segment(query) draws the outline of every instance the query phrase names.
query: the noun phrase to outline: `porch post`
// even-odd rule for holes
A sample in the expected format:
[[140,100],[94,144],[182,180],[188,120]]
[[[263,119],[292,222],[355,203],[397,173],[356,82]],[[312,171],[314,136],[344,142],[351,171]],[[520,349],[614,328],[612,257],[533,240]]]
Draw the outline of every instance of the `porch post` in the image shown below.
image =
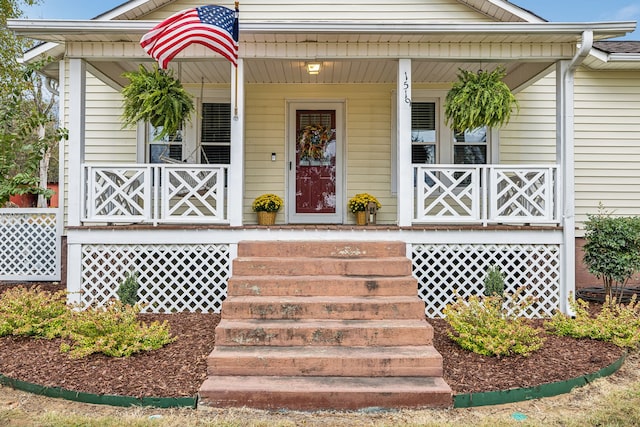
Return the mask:
[[237,71],[232,65],[231,80],[231,95],[232,107],[230,162],[228,174],[227,193],[227,213],[229,222],[231,226],[241,226],[243,222],[244,171],[244,124],[245,120],[244,97],[244,64],[243,59],[238,58]]
[[68,226],[79,226],[81,221],[82,213],[81,189],[84,181],[81,166],[85,159],[85,116],[86,82],[86,64],[81,58],[73,58],[69,60],[69,77],[68,81],[69,91],[69,107],[68,172],[68,197],[67,201],[68,209]]
[[557,136],[556,141],[557,159],[560,166],[560,179],[559,186],[562,196],[563,242],[561,252],[561,259],[560,308],[563,313],[573,314],[568,302],[570,293],[575,295],[575,233],[575,152],[574,103],[574,94],[575,72],[578,67],[588,55],[593,45],[593,31],[587,30],[583,32],[581,42],[574,57],[569,61],[559,61],[556,66],[556,80],[557,102],[556,108]]
[[397,191],[397,221],[399,226],[410,226],[413,218],[413,206],[414,200],[413,187],[413,170],[411,167],[411,93],[412,89],[411,84],[411,59],[399,59],[398,64],[397,97],[396,101],[397,105],[397,179],[398,186]]
[[[69,63],[68,85],[69,89],[69,119],[68,128],[69,132],[68,147],[68,194],[67,199],[68,213],[67,226],[79,226],[81,222],[83,201],[81,200],[82,194],[82,188],[85,184],[81,166],[85,159],[85,112],[86,90],[86,63],[80,58],[70,58]],[[73,243],[68,235],[67,258],[67,283],[68,301],[73,304],[80,302],[80,296],[82,276],[81,249],[81,244]],[[60,177],[64,182],[64,174]],[[59,86],[64,87],[64,82]]]
[[557,93],[556,102],[556,156],[559,167],[559,182],[560,196],[558,201],[561,205],[563,232],[563,243],[561,246],[560,309],[564,313],[570,313],[568,302],[570,294],[575,292],[575,200],[574,193],[575,189],[574,166],[574,75],[570,68],[570,61],[559,61],[556,66],[556,89]]

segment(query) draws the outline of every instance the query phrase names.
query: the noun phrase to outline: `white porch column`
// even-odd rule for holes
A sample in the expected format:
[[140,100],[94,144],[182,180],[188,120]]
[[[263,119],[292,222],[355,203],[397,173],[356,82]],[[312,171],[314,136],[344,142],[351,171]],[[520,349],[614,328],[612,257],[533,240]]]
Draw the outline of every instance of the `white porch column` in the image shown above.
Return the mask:
[[230,163],[228,175],[227,204],[227,212],[229,221],[231,226],[241,226],[243,222],[244,171],[244,126],[245,120],[244,97],[244,64],[243,59],[238,58],[237,70],[232,64],[231,92],[232,109],[231,134]]
[[575,292],[575,193],[574,138],[574,82],[573,73],[569,67],[570,61],[559,61],[556,67],[556,121],[557,125],[556,146],[556,158],[559,165],[559,201],[562,209],[563,243],[561,247],[560,310],[565,313],[569,313],[570,309],[568,303],[570,294]]
[[398,185],[397,194],[397,221],[399,226],[411,226],[413,215],[414,192],[413,179],[413,170],[410,166],[411,162],[411,93],[412,89],[411,84],[411,59],[399,59],[398,63],[397,100],[397,181]]
[[562,312],[572,314],[568,303],[569,295],[575,293],[575,233],[576,222],[575,217],[575,159],[574,94],[575,71],[589,53],[593,44],[593,31],[584,31],[581,42],[575,55],[571,61],[561,61],[556,64],[556,89],[557,93],[556,112],[556,151],[557,161],[560,167],[559,185],[561,196],[563,235],[563,242],[561,250],[561,257],[560,308]]
[[[69,90],[69,119],[68,128],[69,132],[68,147],[68,194],[67,198],[68,214],[67,226],[80,226],[82,216],[82,186],[84,182],[81,166],[85,159],[85,111],[86,89],[86,65],[83,59],[73,57],[69,62],[68,84]],[[67,251],[67,280],[68,302],[73,303],[80,303],[80,297],[82,269],[81,262],[81,245],[69,243]],[[61,81],[60,87],[64,88],[64,81]],[[62,174],[61,179],[65,179]]]
[[68,226],[79,226],[81,217],[81,188],[83,181],[81,165],[84,161],[85,157],[85,116],[86,82],[86,66],[84,60],[77,58],[69,59],[69,74],[68,78],[69,96],[69,121],[68,128],[69,132],[68,149],[69,154],[68,159]]

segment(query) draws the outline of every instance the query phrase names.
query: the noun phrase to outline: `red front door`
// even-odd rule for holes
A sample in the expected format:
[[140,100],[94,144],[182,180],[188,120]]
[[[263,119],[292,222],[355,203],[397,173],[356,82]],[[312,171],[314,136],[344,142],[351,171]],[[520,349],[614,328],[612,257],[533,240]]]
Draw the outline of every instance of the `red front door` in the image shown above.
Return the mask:
[[295,198],[296,214],[336,214],[336,110],[296,110],[296,118],[295,183],[296,187]]

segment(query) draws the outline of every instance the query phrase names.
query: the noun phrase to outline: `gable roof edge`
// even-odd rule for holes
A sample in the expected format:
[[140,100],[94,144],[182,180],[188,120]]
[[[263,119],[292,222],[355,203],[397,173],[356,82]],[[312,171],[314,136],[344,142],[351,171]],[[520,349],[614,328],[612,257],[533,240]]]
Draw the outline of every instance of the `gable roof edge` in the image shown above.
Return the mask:
[[503,22],[503,18],[495,13],[490,13],[491,9],[487,7],[487,3],[526,22],[548,22],[548,21],[530,11],[505,0],[456,0],[459,2],[485,15],[496,19]]

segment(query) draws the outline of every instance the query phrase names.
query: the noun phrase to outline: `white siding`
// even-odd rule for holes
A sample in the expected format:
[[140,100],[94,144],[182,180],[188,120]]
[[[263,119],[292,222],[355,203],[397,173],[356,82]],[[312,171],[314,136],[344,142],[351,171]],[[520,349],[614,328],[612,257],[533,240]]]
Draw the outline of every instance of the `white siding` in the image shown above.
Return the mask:
[[[395,223],[396,213],[396,199],[391,194],[391,95],[392,85],[249,85],[247,89],[246,110],[246,185],[244,209],[245,216],[244,221],[248,223],[257,221],[251,210],[252,199],[263,193],[272,192],[284,196],[288,162],[287,155],[287,123],[286,100],[296,101],[326,99],[345,101],[346,131],[345,139],[346,155],[346,200],[358,192],[368,192],[378,197],[383,207],[378,213],[378,223]],[[277,162],[271,162],[271,152],[277,152]],[[284,214],[278,215],[278,222],[284,222]],[[349,215],[346,220],[354,222],[353,216]],[[293,202],[285,199],[285,203]]]
[[[356,0],[348,2],[341,0],[328,0],[309,2],[294,0],[273,1],[253,0],[242,0],[240,4],[241,21],[273,21],[290,20],[316,22],[321,21],[392,21],[431,22],[490,21],[488,17],[469,8],[454,0],[403,0],[399,1],[379,0]],[[210,4],[208,1],[179,1],[157,10],[141,18],[147,20],[161,20],[183,9]],[[233,2],[228,2],[227,7],[233,7]]]

